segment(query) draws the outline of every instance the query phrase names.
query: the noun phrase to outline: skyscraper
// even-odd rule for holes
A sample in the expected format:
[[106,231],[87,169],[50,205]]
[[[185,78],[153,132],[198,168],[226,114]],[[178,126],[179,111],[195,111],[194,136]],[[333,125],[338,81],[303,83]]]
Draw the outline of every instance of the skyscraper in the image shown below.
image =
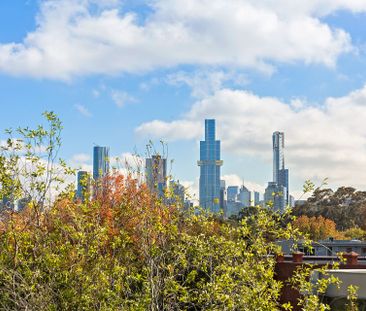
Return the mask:
[[97,180],[108,175],[109,171],[109,148],[107,147],[95,146],[93,150],[93,176],[94,180]]
[[238,193],[239,191],[239,187],[237,186],[228,186],[227,191],[227,201],[231,201],[234,202],[237,200]]
[[284,133],[282,132],[278,132],[278,131],[273,133],[272,139],[273,145],[273,182],[275,182],[279,185],[279,171],[285,168],[284,155]]
[[197,162],[200,169],[199,194],[200,206],[213,212],[219,212],[220,206],[220,169],[223,163],[223,162],[220,158],[220,141],[215,139],[215,119],[205,119],[205,140],[200,142],[200,160]]
[[273,180],[279,187],[283,186],[283,195],[285,199],[286,205],[289,203],[289,171],[285,167],[285,163],[284,150],[285,146],[284,141],[284,133],[278,131],[273,133],[272,139],[273,143]]
[[150,158],[146,158],[146,164],[145,168],[146,180],[147,185],[151,192],[157,193],[160,197],[163,196],[167,185],[167,159],[162,157],[161,155],[154,155]]

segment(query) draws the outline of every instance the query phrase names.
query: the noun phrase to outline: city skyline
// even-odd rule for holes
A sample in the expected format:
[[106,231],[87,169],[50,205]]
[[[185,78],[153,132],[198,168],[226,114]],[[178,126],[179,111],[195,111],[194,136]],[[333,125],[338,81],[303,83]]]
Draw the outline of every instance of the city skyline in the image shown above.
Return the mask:
[[225,161],[221,174],[226,183],[241,185],[243,178],[248,188],[263,191],[272,177],[271,134],[276,131],[286,132],[286,166],[291,167],[290,190],[298,198],[305,180],[310,179],[319,185],[324,178],[329,178],[329,185],[333,188],[345,185],[365,189],[366,144],[364,120],[366,116],[366,33],[366,4],[359,2],[299,1],[295,11],[290,0],[276,5],[270,1],[248,1],[215,0],[208,6],[203,0],[191,1],[189,6],[182,6],[179,1],[128,1],[109,0],[105,1],[31,0],[26,1],[1,1],[0,6],[0,119],[1,129],[20,126],[35,126],[42,122],[41,113],[46,110],[55,111],[64,123],[63,144],[60,156],[72,165],[90,171],[93,164],[90,149],[94,144],[111,147],[110,157],[130,158],[135,151],[143,156],[150,138],[158,144],[160,138],[169,144],[169,159],[174,159],[173,174],[186,186],[190,185],[198,195],[198,173],[196,165],[202,131],[202,119],[213,118],[217,120],[217,135],[222,141],[222,157]]

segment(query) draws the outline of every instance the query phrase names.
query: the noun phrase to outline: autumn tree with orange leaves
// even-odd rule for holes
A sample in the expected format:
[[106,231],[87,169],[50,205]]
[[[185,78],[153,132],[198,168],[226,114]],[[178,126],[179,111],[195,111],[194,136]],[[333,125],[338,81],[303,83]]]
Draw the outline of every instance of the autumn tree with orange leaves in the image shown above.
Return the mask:
[[327,239],[331,237],[337,239],[344,238],[341,232],[337,231],[335,222],[329,219],[327,219],[321,216],[317,217],[310,217],[303,215],[294,220],[293,226],[298,229],[302,232],[309,235],[309,238],[316,241],[321,240]]

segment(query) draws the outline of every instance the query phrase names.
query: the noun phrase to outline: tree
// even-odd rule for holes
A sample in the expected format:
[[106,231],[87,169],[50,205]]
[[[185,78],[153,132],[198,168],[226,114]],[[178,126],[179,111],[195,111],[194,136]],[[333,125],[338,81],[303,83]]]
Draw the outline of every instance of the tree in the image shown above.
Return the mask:
[[335,222],[338,230],[342,231],[357,226],[363,229],[366,229],[366,192],[362,191],[356,191],[356,189],[351,187],[340,187],[335,192],[331,189],[324,189],[318,188],[314,191],[312,196],[308,199],[304,205],[295,207],[293,211],[294,215],[298,216],[305,215],[309,217],[320,216],[331,220]]
[[52,112],[45,112],[43,115],[47,125],[40,125],[34,129],[28,127],[22,128],[20,127],[15,130],[9,128],[5,131],[8,136],[7,140],[0,148],[0,199],[4,199],[13,203],[17,200],[21,199],[25,199],[37,209],[42,209],[52,202],[52,196],[66,187],[65,183],[65,179],[69,175],[73,175],[74,171],[68,167],[63,159],[58,159],[58,155],[61,144],[61,137],[62,125],[60,119]]
[[325,218],[321,216],[315,217],[310,217],[303,215],[293,221],[293,226],[298,229],[302,232],[309,235],[309,238],[316,241],[321,240],[328,239],[326,238],[332,237],[338,239],[343,238],[342,234],[336,230],[336,225],[334,221]]
[[366,235],[366,231],[358,227],[354,227],[354,228],[347,229],[346,231],[342,232],[342,233],[346,238],[351,239],[356,239],[361,240],[365,239]]

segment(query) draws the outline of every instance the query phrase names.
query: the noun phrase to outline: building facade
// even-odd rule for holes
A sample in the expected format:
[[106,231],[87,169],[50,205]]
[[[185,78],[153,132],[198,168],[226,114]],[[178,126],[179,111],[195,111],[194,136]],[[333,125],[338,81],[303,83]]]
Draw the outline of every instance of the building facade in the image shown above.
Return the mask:
[[260,193],[256,191],[253,191],[253,202],[254,206],[258,206],[260,203]]
[[280,212],[280,213],[284,212],[285,209],[287,204],[284,194],[286,190],[283,186],[279,186],[276,182],[269,182],[267,188],[265,189],[264,200],[265,206],[272,208],[276,211]]
[[197,164],[200,168],[199,195],[200,206],[215,213],[219,212],[220,208],[220,182],[221,168],[223,161],[219,158],[221,157],[220,150],[220,141],[216,139],[215,119],[207,119],[205,122],[205,140],[200,142],[200,159]]
[[285,201],[285,205],[289,204],[289,170],[285,166],[285,155],[284,157],[285,140],[284,133],[276,131],[272,134],[273,150],[273,180],[279,187],[283,187],[283,194]]
[[109,171],[109,161],[110,163],[109,154],[109,147],[95,146],[93,149],[93,178],[95,181],[108,175]]
[[233,202],[237,201],[237,197],[239,192],[239,187],[237,186],[228,186],[227,189],[227,201],[233,201]]
[[238,200],[243,206],[244,207],[250,207],[252,205],[251,202],[251,193],[243,184],[242,187],[240,189],[238,196]]

